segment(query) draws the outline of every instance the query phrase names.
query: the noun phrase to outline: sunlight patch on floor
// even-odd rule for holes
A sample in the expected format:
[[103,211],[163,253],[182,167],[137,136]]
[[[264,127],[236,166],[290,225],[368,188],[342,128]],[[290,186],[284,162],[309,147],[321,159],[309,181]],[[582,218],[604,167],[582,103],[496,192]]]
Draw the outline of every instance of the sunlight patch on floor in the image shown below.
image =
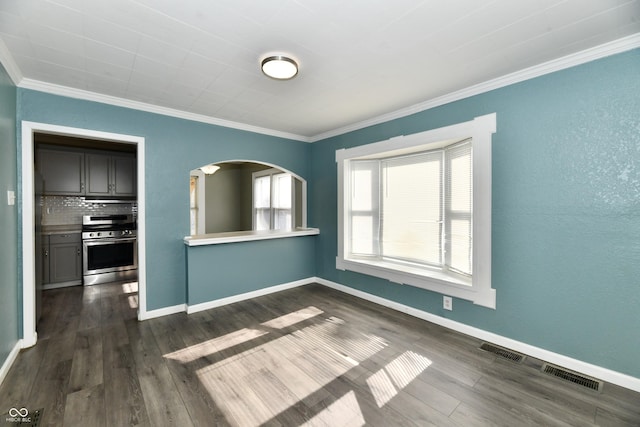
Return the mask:
[[122,289],[125,294],[137,293],[138,291],[138,282],[136,281],[134,282],[127,282],[122,284]]
[[133,309],[138,308],[138,296],[136,295],[131,295],[127,297],[129,307]]
[[164,355],[165,357],[185,363],[191,362],[199,358],[214,354],[225,349],[247,342],[270,333],[263,330],[245,328],[222,336]]
[[376,401],[378,407],[382,407],[398,394],[398,392],[408,385],[419,375],[431,365],[432,361],[421,355],[411,351],[407,351],[398,357],[369,377],[366,381]]
[[370,357],[388,345],[382,338],[376,336],[363,334],[357,335],[348,332],[348,328],[343,320],[335,317],[329,317],[325,323],[313,325],[303,329],[293,332],[293,336],[306,340],[309,344],[324,348],[333,352],[339,357],[353,366]]
[[392,399],[397,393],[397,391],[392,382],[389,376],[385,370],[381,369],[369,377],[366,381],[373,395],[378,407],[382,407]]
[[323,313],[323,311],[313,306],[310,306],[287,314],[263,323],[261,324],[264,326],[276,329],[282,329],[311,318]]
[[400,356],[387,364],[385,368],[397,387],[401,389],[408,385],[419,375],[431,365],[431,360],[417,353],[410,351],[406,351]]
[[[387,344],[382,338],[353,331],[342,319],[331,317],[320,323],[311,325],[214,364],[196,371],[198,378],[225,415],[237,425],[252,426],[262,425],[280,414],[299,418],[304,422],[310,409],[304,402],[320,398],[314,394],[358,364],[385,348]],[[362,415],[355,396],[349,396],[331,402],[325,409],[314,416],[319,416],[315,425],[323,425],[322,420],[329,416],[331,427],[353,419],[348,425],[362,425]]]
[[[166,357],[185,363],[191,362],[199,358],[214,354],[218,352],[250,341],[265,335],[269,333],[269,331],[259,329],[245,328],[216,338],[164,355]],[[276,329],[282,329],[316,316],[324,312],[315,307],[310,306],[262,323],[263,326]]]
[[365,425],[365,421],[354,392],[350,391],[334,402],[302,426],[307,427],[314,427],[319,425],[334,426],[340,420],[340,425],[346,427],[357,427]]

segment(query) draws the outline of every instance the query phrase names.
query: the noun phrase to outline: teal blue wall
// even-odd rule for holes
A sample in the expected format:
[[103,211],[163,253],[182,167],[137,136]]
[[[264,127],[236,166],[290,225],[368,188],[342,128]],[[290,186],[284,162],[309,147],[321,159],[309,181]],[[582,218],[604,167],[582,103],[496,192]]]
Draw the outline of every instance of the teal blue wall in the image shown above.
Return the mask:
[[[319,237],[283,239],[281,253],[302,252],[301,265],[273,270],[268,281],[290,281],[308,273],[567,356],[639,377],[640,281],[640,127],[640,49],[514,85],[310,145],[302,143],[106,105],[18,89],[17,119],[142,136],[146,137],[147,270],[148,310],[186,303],[186,251],[181,239],[188,233],[188,172],[205,163],[240,158],[277,164],[308,179],[309,225],[321,229]],[[486,309],[456,298],[453,312],[443,312],[441,295],[335,269],[337,208],[335,150],[453,124],[496,111],[498,124],[493,150],[493,286],[497,291],[497,310]],[[261,273],[243,270],[242,276],[231,273],[254,257],[263,241],[193,251],[196,257],[220,256],[219,275],[234,283],[233,288],[221,287],[216,297],[255,290]],[[18,299],[20,288],[16,289],[17,228],[15,210],[2,211],[3,232],[9,237],[0,249],[2,272],[2,304]],[[12,140],[15,91],[3,74],[0,101],[2,105],[2,150],[0,186],[14,185],[16,150],[8,141]],[[15,342],[15,324],[22,314],[18,311],[5,312],[3,307],[0,331],[0,358]],[[206,285],[192,289],[189,296],[194,302],[210,298]],[[192,273],[203,279],[206,272],[195,269]]]
[[293,282],[315,276],[315,236],[306,236],[249,242],[233,243],[205,246],[188,247],[188,273],[187,304],[192,305],[212,301],[277,285]]
[[[315,143],[311,154],[313,161],[310,191],[310,221],[322,231],[317,241],[317,276],[379,296],[558,353],[640,378],[640,156],[640,49],[628,52],[496,90],[406,117]],[[336,173],[335,150],[453,124],[493,112],[497,113],[497,131],[493,140],[493,183],[492,260],[493,286],[497,291],[497,310],[486,309],[456,298],[453,312],[442,311],[442,295],[407,286],[402,286],[364,275],[336,270]]]
[[8,355],[18,341],[19,336],[18,323],[20,314],[18,288],[18,222],[17,205],[9,206],[6,198],[7,190],[17,191],[17,155],[15,142],[16,138],[16,89],[4,68],[0,65],[0,367],[4,364]]
[[[18,119],[44,123],[140,136],[145,137],[146,223],[147,309],[151,310],[186,303],[186,263],[183,239],[189,232],[189,171],[207,163],[235,159],[254,160],[278,165],[308,179],[309,171],[308,161],[310,145],[305,143],[128,109],[92,102],[79,100],[18,88]],[[231,269],[243,264],[242,251],[238,251],[236,259],[231,259],[223,268]],[[313,259],[308,259],[307,263],[313,266]],[[248,243],[245,248],[250,249],[253,243]]]

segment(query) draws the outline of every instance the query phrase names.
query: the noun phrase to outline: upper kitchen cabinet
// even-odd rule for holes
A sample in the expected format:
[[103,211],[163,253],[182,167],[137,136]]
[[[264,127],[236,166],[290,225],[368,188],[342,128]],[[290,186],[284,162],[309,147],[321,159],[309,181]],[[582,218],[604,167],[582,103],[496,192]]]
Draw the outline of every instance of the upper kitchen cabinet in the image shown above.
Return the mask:
[[57,150],[39,149],[36,155],[36,166],[44,181],[43,190],[45,194],[81,196],[85,195],[85,155],[81,152]]
[[94,196],[116,198],[131,198],[136,196],[136,160],[133,155],[121,154],[87,153],[85,158],[86,196]]
[[137,175],[137,165],[136,158],[132,155],[112,155],[113,180],[112,195],[119,197],[135,197],[137,194],[137,183],[136,179]]
[[55,147],[47,145],[36,149],[36,169],[41,174],[43,181],[43,195],[83,196],[108,199],[134,199],[137,194],[137,186],[136,179],[137,165],[135,153],[121,152],[91,149],[76,147]]

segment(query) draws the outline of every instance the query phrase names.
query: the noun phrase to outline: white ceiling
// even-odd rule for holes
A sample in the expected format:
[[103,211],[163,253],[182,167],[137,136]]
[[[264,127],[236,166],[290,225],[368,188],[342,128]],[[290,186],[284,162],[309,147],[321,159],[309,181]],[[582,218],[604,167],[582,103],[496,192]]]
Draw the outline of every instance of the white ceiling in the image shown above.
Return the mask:
[[[466,88],[640,32],[640,0],[45,0],[0,0],[0,39],[6,62],[11,61],[20,81],[16,83],[25,87],[71,88],[215,119],[254,127],[304,140],[314,140]],[[300,62],[300,74],[291,81],[276,81],[261,75],[259,61],[269,53],[289,53]]]

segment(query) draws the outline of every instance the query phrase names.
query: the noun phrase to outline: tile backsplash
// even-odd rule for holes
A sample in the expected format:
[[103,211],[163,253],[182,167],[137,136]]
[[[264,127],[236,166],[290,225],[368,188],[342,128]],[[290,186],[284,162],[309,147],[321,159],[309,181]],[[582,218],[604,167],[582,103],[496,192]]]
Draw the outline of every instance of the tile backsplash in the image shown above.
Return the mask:
[[96,203],[95,201],[87,200],[83,197],[65,196],[41,196],[42,225],[77,225],[82,224],[82,215],[89,215],[133,214],[137,216],[137,202],[133,201],[124,203]]

